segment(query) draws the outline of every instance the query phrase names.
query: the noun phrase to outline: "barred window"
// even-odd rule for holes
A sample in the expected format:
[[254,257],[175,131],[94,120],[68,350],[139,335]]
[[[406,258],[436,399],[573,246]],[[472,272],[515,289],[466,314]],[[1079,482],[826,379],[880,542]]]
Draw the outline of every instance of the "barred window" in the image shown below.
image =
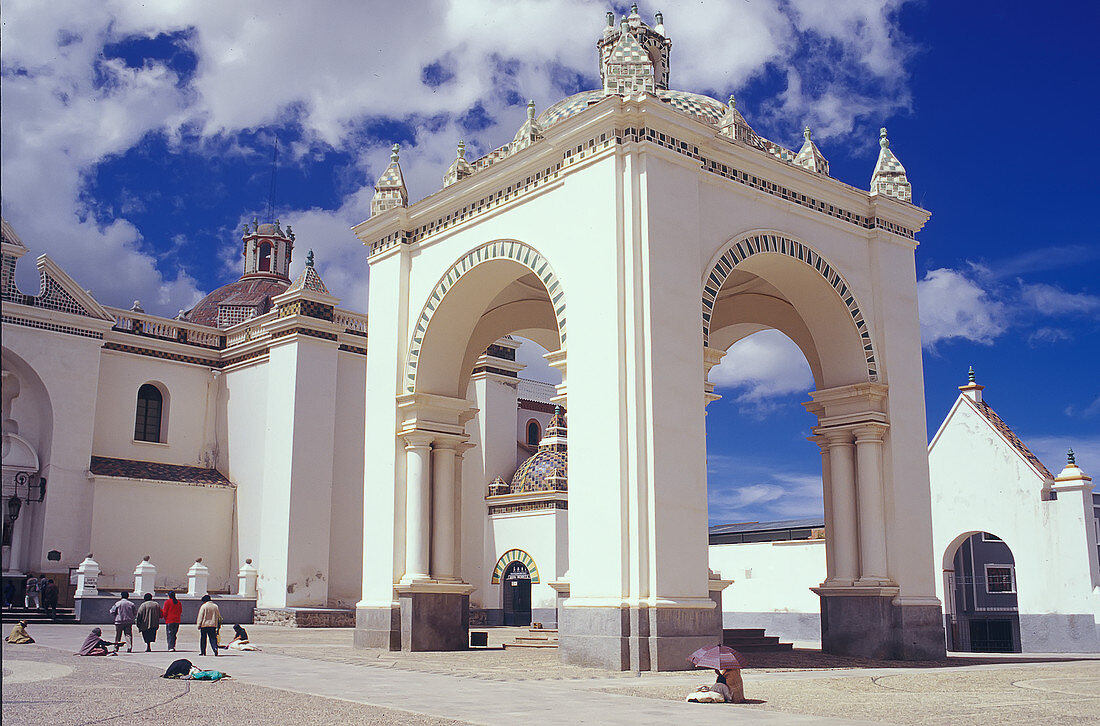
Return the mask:
[[986,589],[988,593],[1015,593],[1013,566],[1009,565],[990,565],[985,565],[986,575]]
[[161,442],[161,421],[163,409],[163,397],[160,390],[154,385],[146,383],[139,387],[136,411],[135,432],[134,437],[135,441]]

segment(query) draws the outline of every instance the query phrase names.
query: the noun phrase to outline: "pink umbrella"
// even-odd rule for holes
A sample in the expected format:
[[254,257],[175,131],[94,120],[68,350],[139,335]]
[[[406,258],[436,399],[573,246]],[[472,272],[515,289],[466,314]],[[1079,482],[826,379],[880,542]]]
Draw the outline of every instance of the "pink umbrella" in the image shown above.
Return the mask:
[[698,649],[687,660],[697,667],[703,667],[717,670],[738,669],[748,666],[747,661],[741,653],[725,645],[717,645]]

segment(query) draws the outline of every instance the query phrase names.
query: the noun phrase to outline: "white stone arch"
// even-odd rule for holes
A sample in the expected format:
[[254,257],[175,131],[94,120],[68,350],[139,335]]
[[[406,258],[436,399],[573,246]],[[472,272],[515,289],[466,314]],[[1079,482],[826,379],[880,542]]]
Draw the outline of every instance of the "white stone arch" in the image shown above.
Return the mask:
[[[463,277],[487,263],[500,260],[516,263],[533,273],[541,280],[553,310],[553,322],[556,334],[551,344],[556,343],[558,349],[564,349],[566,342],[566,308],[564,291],[560,281],[547,259],[531,246],[514,239],[503,239],[486,243],[468,252],[452,265],[440,279],[424,304],[413,331],[406,360],[404,390],[407,394],[416,392],[421,355],[430,326],[444,299]],[[546,348],[549,340],[533,331],[519,330],[513,332],[534,339]],[[487,345],[501,336],[497,333],[485,341]],[[489,311],[483,316],[491,320],[494,311]],[[464,361],[465,367],[470,361]]]
[[[724,245],[708,264],[701,284],[703,347],[710,348],[713,317],[717,300],[723,285],[734,270],[749,265],[767,255],[774,255],[796,260],[830,286],[836,292],[836,300],[843,305],[851,322],[852,339],[861,349],[866,368],[865,380],[875,382],[879,377],[879,366],[874,344],[863,310],[854,292],[842,274],[818,252],[811,247],[780,232],[769,230],[758,230],[741,235]],[[824,363],[802,343],[803,333],[813,334],[811,330],[793,331],[778,328],[802,348],[813,370],[819,387],[823,385]]]

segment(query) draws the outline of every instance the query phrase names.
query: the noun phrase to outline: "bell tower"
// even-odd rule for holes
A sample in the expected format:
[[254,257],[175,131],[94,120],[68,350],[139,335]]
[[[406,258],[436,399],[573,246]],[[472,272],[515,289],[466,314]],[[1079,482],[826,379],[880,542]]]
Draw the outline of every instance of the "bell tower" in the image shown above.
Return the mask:
[[655,15],[655,26],[651,27],[642,22],[637,5],[633,4],[629,15],[622,18],[620,26],[616,31],[613,13],[607,12],[607,25],[601,38],[597,43],[600,60],[600,70],[604,93],[628,94],[643,91],[653,92],[657,89],[669,90],[669,58],[672,42],[664,33],[663,16],[660,12]]
[[243,247],[244,267],[242,279],[253,277],[274,277],[289,281],[289,267],[292,257],[295,236],[289,225],[284,232],[279,222],[261,224],[255,219],[251,226],[245,223],[243,235]]

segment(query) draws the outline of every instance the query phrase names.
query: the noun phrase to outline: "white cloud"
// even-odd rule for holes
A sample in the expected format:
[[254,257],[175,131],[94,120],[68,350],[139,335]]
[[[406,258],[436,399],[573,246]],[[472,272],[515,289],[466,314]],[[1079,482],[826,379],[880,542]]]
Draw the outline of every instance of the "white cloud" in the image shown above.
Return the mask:
[[1090,313],[1100,311],[1100,296],[1083,293],[1070,293],[1055,285],[1040,283],[1031,284],[1020,282],[1020,291],[1023,300],[1035,308],[1037,312],[1047,315],[1056,315]]
[[719,365],[711,370],[709,377],[719,391],[723,389],[737,391],[735,400],[758,414],[767,413],[777,398],[796,393],[804,393],[813,388],[814,383],[811,371],[802,352],[794,342],[777,330],[764,330],[740,340],[731,347]]
[[[516,1],[474,0],[403,3],[310,3],[203,0],[186,3],[81,2],[6,2],[0,56],[4,68],[3,161],[4,213],[36,253],[48,252],[106,301],[120,303],[139,296],[148,309],[170,314],[192,303],[200,291],[183,269],[155,261],[162,240],[146,240],[120,210],[95,213],[82,200],[86,173],[102,160],[133,148],[147,133],[163,133],[174,143],[233,147],[237,132],[288,122],[299,124],[305,139],[293,148],[301,156],[322,145],[355,153],[372,179],[383,169],[389,139],[363,137],[368,122],[398,121],[411,128],[415,141],[401,157],[413,198],[435,192],[460,136],[476,151],[486,151],[509,140],[524,116],[516,102],[533,97],[541,109],[564,95],[560,76],[596,78],[593,43],[602,27],[606,4],[595,0]],[[790,88],[772,109],[741,107],[750,120],[773,122],[788,130],[811,120],[821,137],[848,132],[860,120],[878,119],[907,105],[906,45],[896,29],[896,0],[875,3],[843,2],[824,12],[812,2],[690,4],[665,14],[665,24],[676,45],[672,70],[674,87],[723,93],[739,88],[766,68],[790,69]],[[364,296],[360,257],[347,226],[364,218],[369,186],[354,190],[334,209],[306,209],[286,215],[318,251],[321,268],[345,300]],[[135,36],[148,37],[182,31],[199,64],[187,84],[160,61],[136,69],[102,57],[104,45]],[[837,50],[844,63],[826,63],[797,53],[806,40]],[[437,62],[452,78],[433,87],[422,82],[422,68]],[[478,129],[462,128],[461,114],[482,107],[487,125]],[[817,74],[810,93],[801,77],[808,71]]]
[[823,516],[823,490],[820,474],[764,471],[764,467],[741,461],[742,470],[729,477],[708,471],[708,501],[709,519],[716,523],[728,523],[754,521],[772,521],[797,518]]
[[959,338],[988,345],[1007,328],[1005,305],[993,299],[978,283],[955,270],[940,268],[928,272],[917,284],[918,302],[923,346],[933,348],[941,341]]

